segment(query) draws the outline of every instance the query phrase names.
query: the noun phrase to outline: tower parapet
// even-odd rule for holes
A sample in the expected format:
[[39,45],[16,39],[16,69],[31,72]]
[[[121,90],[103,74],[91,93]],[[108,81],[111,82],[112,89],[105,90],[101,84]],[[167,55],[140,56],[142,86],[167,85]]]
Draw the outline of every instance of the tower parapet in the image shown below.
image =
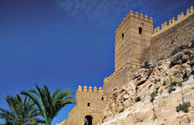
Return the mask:
[[[115,71],[118,71],[126,66],[130,65],[129,64],[134,68],[138,66],[142,63],[142,55],[143,51],[148,48],[150,44],[149,43],[153,33],[153,19],[152,17],[148,17],[148,15],[144,15],[143,13],[133,12],[131,9],[128,15],[126,16],[116,30],[115,41]],[[138,52],[136,49],[136,48],[140,50]]]
[[[90,85],[89,88],[86,86],[84,86],[82,90],[82,85],[81,87],[79,84],[77,91],[78,92],[90,92],[99,93],[103,93],[103,91],[102,87],[98,87],[100,88],[98,90],[97,87],[92,88]],[[87,88],[88,88],[88,89],[87,90]]]
[[120,30],[122,26],[126,23],[130,16],[138,18],[149,22],[153,23],[153,18],[152,17],[148,17],[148,15],[147,14],[143,15],[143,13],[140,13],[140,14],[137,12],[134,13],[133,10],[130,10],[129,12],[120,24],[116,30],[116,32]]
[[143,14],[144,13],[133,12],[131,9],[128,15],[126,16],[116,30],[115,41],[115,70],[113,74],[108,77],[104,79],[104,93],[109,96],[112,92],[113,88],[122,86],[122,85],[126,83],[129,77],[127,76],[132,73],[130,72],[140,66],[144,61],[145,60],[143,55],[145,54],[150,46],[151,40],[153,33],[153,18]]
[[159,26],[154,29],[154,32],[153,37],[156,36],[161,33],[173,27],[181,22],[186,19],[194,13],[194,9],[192,5],[191,7],[187,9],[186,14],[183,13],[185,12],[181,12],[181,13],[177,15],[177,21],[175,17],[174,17],[171,19],[170,19],[168,23],[166,22],[165,22],[160,26],[162,27]]
[[97,90],[97,87],[93,87],[93,89],[91,86],[87,87],[88,86],[83,86],[83,87],[79,85],[76,94],[76,104],[75,106],[71,111],[68,116],[68,120],[64,121],[69,125],[82,125],[84,124],[87,117],[88,116],[92,117],[92,123],[96,125],[98,123],[103,119],[103,110],[102,110],[105,106],[106,102],[106,98],[103,93],[103,90],[100,86]]

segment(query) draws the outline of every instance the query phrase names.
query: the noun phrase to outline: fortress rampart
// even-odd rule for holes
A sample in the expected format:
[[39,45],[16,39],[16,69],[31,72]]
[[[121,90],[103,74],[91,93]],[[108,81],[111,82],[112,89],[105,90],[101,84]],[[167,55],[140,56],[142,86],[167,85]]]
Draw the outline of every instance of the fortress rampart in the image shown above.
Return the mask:
[[175,17],[171,18],[173,19],[170,19],[168,23],[166,22],[163,23],[161,27],[159,25],[158,27],[154,29],[154,32],[153,37],[154,37],[171,28],[180,23],[184,20],[186,19],[193,14],[194,10],[193,6],[190,7],[192,8],[187,9],[186,14],[185,16],[184,12],[180,12],[182,13],[178,14],[177,19],[177,21]]
[[[187,12],[185,16],[183,11],[179,16],[178,14],[177,20],[173,23],[166,25],[166,21],[163,25],[163,28],[153,34],[153,38],[151,40],[151,45],[149,51],[149,57],[146,57],[150,60],[155,61],[161,58],[165,58],[169,56],[175,48],[181,45],[188,43],[193,39],[194,35],[194,11],[193,6],[189,9],[187,9]],[[173,20],[175,19],[173,16]],[[156,27],[155,31],[157,29]]]
[[69,114],[67,119],[66,122],[67,125],[84,125],[84,122],[86,118],[86,116],[91,116],[92,118],[93,124],[95,124],[95,125],[102,120],[103,116],[103,110],[101,110],[105,107],[106,97],[104,94],[103,90],[100,86],[97,90],[97,87],[92,88],[90,85],[90,87],[84,86],[85,87],[79,86],[76,93],[76,105]]
[[119,88],[124,85],[128,83],[133,77],[133,73],[146,61],[155,61],[161,58],[165,58],[169,56],[175,48],[181,45],[188,43],[193,39],[194,35],[194,11],[193,6],[188,9],[187,10],[185,15],[182,11],[179,15],[178,13],[177,20],[175,17],[171,18],[168,22],[169,23],[165,22],[160,26],[153,28],[153,18],[146,15],[140,14],[131,10],[127,16],[123,20],[116,30],[115,39],[115,71],[108,77],[104,79],[104,86],[103,84],[104,91],[100,86],[99,89],[85,86],[79,86],[76,93],[76,105],[68,115],[68,119],[60,123],[60,125],[84,125],[84,123],[92,120],[92,124],[95,125],[103,119],[103,110],[107,101],[111,96],[115,88]]
[[106,95],[110,95],[111,94],[113,89],[117,87],[121,86],[125,84],[131,79],[130,76],[132,76],[132,71],[136,68],[140,66],[140,65],[144,60],[144,54],[150,46],[151,40],[153,33],[153,18],[146,15],[141,14],[143,13],[133,12],[131,9],[129,13],[124,19],[121,23],[116,30],[115,39],[115,72],[111,75],[108,77],[104,79],[104,91]]
[[[153,30],[153,18],[146,15],[135,13],[131,10],[121,23],[116,30],[115,45],[115,72],[108,77],[104,79],[104,84],[105,94],[109,95],[112,93],[113,89],[121,86],[125,84],[131,80],[134,71],[142,64],[146,61],[155,61],[161,58],[164,58],[170,55],[173,50],[177,47],[183,44],[189,42],[193,38],[194,34],[194,10],[192,5],[186,12],[186,14],[182,13],[178,14],[177,19],[174,17],[167,22],[164,22],[161,27],[159,26]],[[138,33],[138,27],[142,27],[142,33],[140,36]],[[123,40],[122,33],[129,34]],[[132,18],[138,19],[136,20],[130,18]],[[130,34],[130,31],[134,33]],[[140,24],[144,24],[143,26]]]
[[[153,30],[153,18],[146,15],[144,16],[142,13],[140,14],[137,12],[134,13],[131,9],[129,13],[116,30],[115,41],[115,71],[119,71],[122,68],[128,64],[132,67],[136,67],[138,66],[140,61],[144,59],[140,56],[143,54],[141,54],[144,49],[150,46],[149,42],[152,36]],[[137,28],[142,28],[143,32],[141,35],[138,32]],[[139,50],[140,51],[135,50],[134,51],[134,47]],[[140,41],[146,41],[143,43]],[[133,58],[129,58],[132,56],[133,56]],[[126,56],[125,57],[125,58],[122,57]]]

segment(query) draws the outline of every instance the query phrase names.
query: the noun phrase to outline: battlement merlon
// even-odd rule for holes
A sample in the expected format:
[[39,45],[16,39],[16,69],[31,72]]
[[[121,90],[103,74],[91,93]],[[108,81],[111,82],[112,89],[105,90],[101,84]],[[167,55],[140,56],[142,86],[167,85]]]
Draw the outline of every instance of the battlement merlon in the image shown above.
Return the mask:
[[183,13],[185,12],[181,12],[181,13],[177,15],[177,21],[175,17],[174,17],[167,22],[169,23],[165,22],[160,26],[162,27],[159,26],[154,29],[154,32],[153,37],[154,37],[167,30],[173,27],[189,17],[190,16],[194,14],[194,9],[192,5],[191,7],[187,9],[186,14]]
[[120,24],[116,30],[117,33],[120,29],[126,22],[130,17],[135,17],[143,20],[149,22],[153,23],[153,18],[152,17],[148,17],[148,15],[145,15],[144,17],[143,13],[140,13],[140,14],[137,12],[134,13],[131,9],[130,11],[123,20]]
[[88,92],[99,93],[103,93],[103,90],[100,86],[98,90],[97,87],[95,87],[92,89],[91,85],[88,90],[87,87],[88,86],[84,86],[82,90],[82,86],[79,85],[77,91],[77,93],[84,92]]
[[90,87],[84,86],[85,87],[79,86],[78,87],[76,94],[76,105],[84,104],[85,106],[87,103],[88,102],[94,102],[96,100],[101,100],[102,97],[103,99],[104,101],[105,99],[104,92],[102,88],[100,86],[97,90],[97,87],[92,88],[90,85]]

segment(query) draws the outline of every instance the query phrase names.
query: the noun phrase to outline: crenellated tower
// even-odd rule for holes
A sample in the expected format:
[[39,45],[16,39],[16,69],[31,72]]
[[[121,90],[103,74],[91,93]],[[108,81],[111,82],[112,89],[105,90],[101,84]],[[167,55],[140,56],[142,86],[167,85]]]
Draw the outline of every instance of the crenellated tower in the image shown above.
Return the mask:
[[106,104],[108,99],[113,95],[113,91],[127,84],[132,80],[134,72],[141,64],[148,60],[155,61],[161,58],[164,58],[169,56],[175,48],[180,46],[189,42],[193,39],[194,31],[194,9],[192,5],[186,12],[187,13],[182,12],[178,14],[177,18],[173,17],[168,22],[164,22],[162,25],[157,27],[153,30],[153,21],[152,17],[145,16],[141,13],[130,11],[116,30],[115,41],[115,71],[109,77],[105,78],[103,86],[104,90],[100,87],[99,89],[85,86],[83,88],[79,86],[76,93],[76,104],[69,114],[68,119],[58,124],[61,125],[79,125],[90,124],[97,125],[97,123],[103,120],[104,114],[103,110]]
[[134,13],[131,9],[128,15],[127,15],[119,26],[116,30],[115,41],[115,70],[113,74],[112,74],[108,77],[104,79],[104,85],[105,93],[107,96],[111,95],[111,94],[114,89],[114,88],[118,88],[123,85],[127,83],[132,75],[132,70],[134,70],[142,64],[145,60],[144,55],[147,53],[150,46],[151,40],[153,33],[153,18],[146,15],[145,16],[141,13],[136,12]]
[[153,21],[152,17],[149,18],[146,14],[145,16],[141,13],[142,14],[138,14],[138,12],[135,13],[131,10],[129,13],[123,21],[116,30],[115,43],[115,72],[119,71],[120,69],[125,67],[125,66],[129,65],[132,67],[136,67],[140,65],[144,60],[143,55],[146,51],[145,52],[150,45],[150,41],[152,37],[153,31]]
[[87,86],[84,86],[82,89],[82,86],[79,86],[76,93],[76,105],[69,114],[68,116],[68,120],[66,122],[67,125],[84,125],[84,121],[85,123],[86,121],[90,123],[90,122],[95,125],[102,120],[103,116],[103,110],[102,110],[105,106],[106,98],[104,95],[103,89],[100,86],[98,90],[96,87],[92,88],[92,87],[87,88]]

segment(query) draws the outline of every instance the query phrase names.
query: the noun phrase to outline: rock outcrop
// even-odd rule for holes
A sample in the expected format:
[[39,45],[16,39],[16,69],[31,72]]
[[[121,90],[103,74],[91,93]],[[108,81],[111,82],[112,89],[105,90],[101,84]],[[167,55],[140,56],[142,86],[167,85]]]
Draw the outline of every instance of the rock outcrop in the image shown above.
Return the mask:
[[101,124],[104,125],[190,125],[194,124],[194,39],[190,44],[179,46],[181,47],[176,48],[168,58],[162,59],[155,62],[147,62],[142,66],[137,71],[134,75],[132,80],[120,89],[114,89],[114,92],[108,103],[104,112],[105,116]]

